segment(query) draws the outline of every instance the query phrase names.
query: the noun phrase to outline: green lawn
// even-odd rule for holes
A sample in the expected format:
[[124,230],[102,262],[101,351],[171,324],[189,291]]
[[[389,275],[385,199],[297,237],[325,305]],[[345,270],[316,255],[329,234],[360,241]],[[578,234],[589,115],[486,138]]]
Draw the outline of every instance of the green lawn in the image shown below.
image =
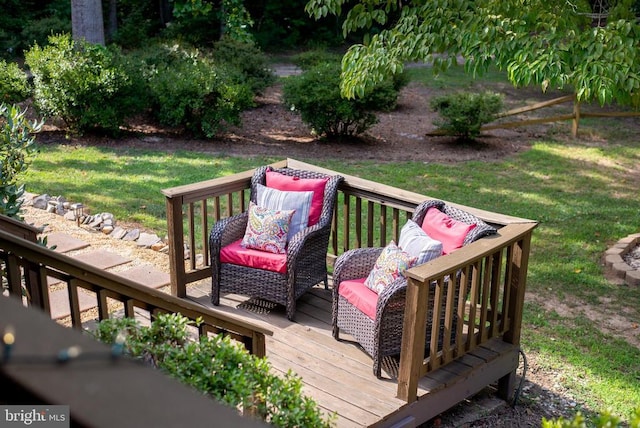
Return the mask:
[[[603,278],[602,253],[616,240],[639,231],[640,146],[629,128],[630,118],[588,121],[580,130],[587,138],[575,140],[565,137],[570,132],[561,125],[559,134],[535,142],[530,150],[497,162],[469,162],[452,165],[412,163],[390,163],[302,160],[343,172],[431,196],[484,209],[536,220],[541,223],[534,232],[527,290],[538,299],[527,299],[522,342],[526,353],[534,355],[539,364],[559,373],[558,382],[587,413],[607,408],[626,418],[640,402],[640,349],[602,330],[580,311],[586,305],[599,309],[605,318],[609,314],[623,315],[629,322],[628,328],[640,335],[637,323],[640,318],[640,289],[610,284]],[[218,157],[186,151],[165,153],[159,151],[69,146],[61,145],[44,145],[25,178],[28,192],[62,194],[69,200],[82,202],[94,212],[110,211],[118,218],[137,222],[161,234],[166,231],[164,199],[160,189],[214,178],[241,171],[279,159]],[[557,302],[576,310],[568,314],[543,306],[543,302]]]

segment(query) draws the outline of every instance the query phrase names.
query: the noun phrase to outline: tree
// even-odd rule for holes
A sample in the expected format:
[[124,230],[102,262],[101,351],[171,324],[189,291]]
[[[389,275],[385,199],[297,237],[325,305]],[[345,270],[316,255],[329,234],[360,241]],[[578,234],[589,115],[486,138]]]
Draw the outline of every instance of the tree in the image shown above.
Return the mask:
[[633,0],[610,0],[605,20],[594,21],[592,5],[601,7],[602,1],[537,0],[431,0],[427,1],[361,0],[354,3],[343,0],[310,0],[305,9],[317,19],[330,14],[340,15],[346,11],[343,35],[365,30],[364,43],[351,46],[343,58],[341,90],[344,96],[353,97],[362,95],[387,75],[400,72],[406,61],[433,61],[435,71],[441,71],[454,64],[458,55],[465,58],[465,67],[471,73],[482,73],[491,65],[507,71],[509,79],[515,86],[539,85],[544,92],[547,88],[572,89],[580,101],[598,100],[602,104],[615,102],[636,106],[640,106],[640,28],[633,11]]
[[72,12],[72,29],[73,39],[77,41],[84,40],[88,42],[103,45],[105,44],[104,25],[102,10],[102,4],[101,0],[71,0]]

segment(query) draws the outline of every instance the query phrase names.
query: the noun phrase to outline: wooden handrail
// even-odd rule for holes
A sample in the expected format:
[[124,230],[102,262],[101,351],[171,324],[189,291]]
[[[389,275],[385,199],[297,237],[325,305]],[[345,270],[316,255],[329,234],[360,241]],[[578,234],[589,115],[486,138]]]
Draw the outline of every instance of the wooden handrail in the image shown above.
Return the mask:
[[[176,297],[187,297],[186,285],[209,277],[210,273],[207,234],[216,220],[244,211],[253,170],[239,173],[206,181],[161,190],[166,199],[168,237],[170,235],[169,248],[171,292]],[[277,168],[286,167],[320,172],[331,175],[339,174],[345,177],[339,188],[339,198],[341,202],[337,207],[329,254],[330,263],[341,252],[350,248],[369,245],[383,245],[391,239],[396,239],[401,227],[400,221],[402,217],[410,218],[415,207],[421,202],[431,197],[334,171],[292,159],[288,159],[270,164]],[[451,202],[444,201],[452,206],[465,210],[489,223],[500,226],[513,223],[531,223],[531,220],[483,210]],[[204,264],[198,266],[196,261],[196,251],[202,252]],[[185,244],[189,249],[190,254],[185,267]],[[383,221],[380,209],[393,219]],[[349,215],[354,216],[355,228],[349,224]],[[382,226],[386,227],[379,237]],[[359,223],[366,217],[366,223]],[[199,232],[200,240],[195,237]]]
[[74,259],[0,230],[0,256],[7,265],[9,289],[15,297],[21,297],[20,291],[22,280],[19,267],[27,264],[36,270],[35,276],[40,282],[38,288],[45,294],[41,299],[48,302],[48,288],[46,284],[47,276],[53,275],[65,277],[69,288],[72,321],[75,327],[80,328],[79,307],[77,296],[78,289],[82,288],[96,293],[99,314],[101,318],[108,317],[107,297],[124,303],[126,316],[133,316],[133,308],[141,308],[153,314],[158,312],[179,313],[192,320],[201,319],[200,333],[215,332],[223,332],[243,343],[249,351],[259,356],[265,356],[265,335],[272,335],[272,331],[225,313],[202,307],[196,304],[139,284],[127,278],[97,268],[80,260]]
[[[436,259],[407,271],[408,287],[398,381],[398,397],[409,402],[416,401],[418,380],[427,373],[478,347],[491,338],[501,336],[506,343],[519,345],[531,233],[538,223],[511,223],[499,229],[498,235],[481,239],[457,250],[453,253]],[[428,358],[424,358],[425,331],[423,327],[430,312],[433,317],[430,352]],[[441,285],[455,277],[461,282],[457,306],[454,287],[448,287],[446,296]],[[447,301],[445,312],[427,311],[430,294],[435,297],[433,308],[439,308],[443,299]],[[500,381],[505,394],[512,390],[513,379],[511,374]],[[444,324],[446,332],[442,348],[438,349],[438,329]],[[465,320],[466,334],[463,334],[463,322],[453,323],[454,318]],[[457,329],[454,345],[450,344],[453,328]]]

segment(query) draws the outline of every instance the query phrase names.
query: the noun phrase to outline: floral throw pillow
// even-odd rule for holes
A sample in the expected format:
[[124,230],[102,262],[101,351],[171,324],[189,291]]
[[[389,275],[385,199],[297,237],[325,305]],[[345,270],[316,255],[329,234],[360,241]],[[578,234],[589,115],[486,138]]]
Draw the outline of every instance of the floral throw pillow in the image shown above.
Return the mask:
[[308,219],[313,196],[313,192],[285,191],[269,188],[261,184],[257,184],[256,191],[256,201],[259,206],[275,210],[295,210],[291,220],[288,235],[287,242],[291,240],[295,234],[306,228],[308,224]]
[[410,255],[399,248],[392,240],[382,251],[375,264],[365,281],[365,285],[378,294],[386,287],[396,280],[406,270],[414,266],[417,260],[417,258]]
[[259,206],[252,202],[250,202],[247,227],[241,245],[244,247],[278,254],[282,254],[286,252],[287,237],[292,216],[294,212],[293,210],[273,210]]

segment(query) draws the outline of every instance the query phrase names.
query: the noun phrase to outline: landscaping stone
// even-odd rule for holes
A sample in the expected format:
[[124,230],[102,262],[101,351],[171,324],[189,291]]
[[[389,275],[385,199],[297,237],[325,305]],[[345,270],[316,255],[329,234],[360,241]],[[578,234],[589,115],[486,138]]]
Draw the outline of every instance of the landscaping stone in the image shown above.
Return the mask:
[[84,248],[88,247],[89,243],[86,242],[66,234],[57,232],[55,233],[47,234],[47,244],[49,247],[56,246],[55,251],[63,253]]
[[92,265],[100,269],[106,269],[131,262],[131,259],[127,258],[115,253],[100,249],[99,249],[72,256],[76,259]]
[[128,231],[122,239],[126,241],[134,241],[138,239],[140,235],[140,233],[139,229],[133,229],[129,231]]
[[158,235],[144,232],[139,234],[139,236],[137,240],[137,245],[146,247],[150,247],[155,244],[161,241],[161,240]]
[[123,239],[127,233],[127,231],[121,227],[120,226],[116,226],[111,233],[110,236],[115,239]]
[[636,270],[632,270],[634,271],[627,271],[625,277],[625,282],[630,286],[640,287],[640,271]]
[[35,197],[34,196],[32,204],[34,208],[41,209],[47,209],[48,203],[51,198],[51,196],[47,194],[43,194]]
[[118,272],[116,274],[148,287],[156,289],[170,284],[170,280],[169,274],[160,271],[152,265],[143,264],[124,271]]

